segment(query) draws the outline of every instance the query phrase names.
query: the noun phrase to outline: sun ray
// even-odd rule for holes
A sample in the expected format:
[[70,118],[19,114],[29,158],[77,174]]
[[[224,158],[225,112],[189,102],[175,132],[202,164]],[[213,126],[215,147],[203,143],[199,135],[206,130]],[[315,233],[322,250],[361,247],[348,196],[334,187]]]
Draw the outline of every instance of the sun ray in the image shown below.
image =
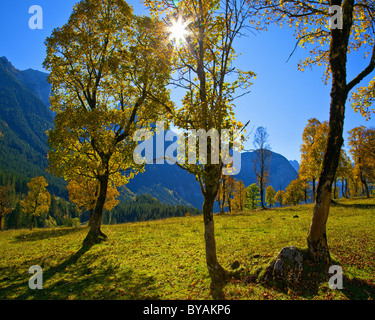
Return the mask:
[[178,44],[183,43],[186,41],[186,37],[189,33],[188,29],[187,28],[189,24],[188,20],[184,22],[180,16],[177,20],[172,21],[172,24],[169,29],[170,31],[170,35],[169,37],[170,41],[175,41],[177,45]]

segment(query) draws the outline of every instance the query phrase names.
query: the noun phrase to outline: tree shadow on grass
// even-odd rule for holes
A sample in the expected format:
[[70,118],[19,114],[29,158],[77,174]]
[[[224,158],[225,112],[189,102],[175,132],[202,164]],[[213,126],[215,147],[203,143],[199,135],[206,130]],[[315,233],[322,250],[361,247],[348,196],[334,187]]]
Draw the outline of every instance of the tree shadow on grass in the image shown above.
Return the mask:
[[21,233],[21,234],[14,237],[13,243],[19,243],[31,241],[35,241],[53,238],[76,233],[82,230],[83,229],[79,227],[77,228],[63,228],[47,230],[33,231]]
[[343,280],[343,287],[342,291],[343,293],[348,299],[353,300],[368,300],[369,298],[373,300],[375,299],[375,285],[370,283],[366,280],[355,278],[350,279],[344,275]]
[[[18,282],[0,289],[0,298],[5,298],[12,293],[15,294],[25,288],[29,288],[29,280],[30,274],[25,274],[22,267],[25,265],[25,270],[28,270],[28,267],[38,264],[38,261],[32,260],[23,263],[19,268],[15,267],[11,268],[2,268],[2,273],[7,272],[7,276],[1,280],[12,280]],[[80,257],[91,248],[89,247],[83,247],[68,259],[56,266],[50,267],[47,271],[43,272],[43,283],[54,276],[55,274],[64,270],[69,266],[77,262]],[[33,294],[34,290],[29,289],[26,293],[21,294],[16,298],[23,300],[29,298]],[[26,279],[25,282],[21,280]]]
[[332,206],[337,207],[341,207],[357,209],[362,209],[366,210],[371,209],[375,209],[375,204],[369,204],[357,203],[349,204],[333,201],[331,202]]
[[43,289],[30,290],[28,282],[31,275],[19,273],[16,277],[17,282],[8,286],[4,286],[0,290],[0,299],[8,299],[10,298],[20,300],[40,300],[93,299],[115,300],[116,299],[136,300],[159,299],[160,297],[153,277],[137,274],[133,270],[124,268],[121,271],[118,266],[111,265],[96,267],[92,267],[98,257],[95,255],[82,256],[90,250],[91,246],[83,247],[72,255],[66,260],[59,264],[43,271]]

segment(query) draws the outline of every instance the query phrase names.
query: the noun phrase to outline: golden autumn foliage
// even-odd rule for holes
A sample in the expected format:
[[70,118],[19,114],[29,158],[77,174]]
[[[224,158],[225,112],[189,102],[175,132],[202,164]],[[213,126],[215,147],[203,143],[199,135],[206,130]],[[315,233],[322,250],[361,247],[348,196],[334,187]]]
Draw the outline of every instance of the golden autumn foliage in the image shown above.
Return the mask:
[[297,205],[304,199],[305,195],[305,186],[303,182],[298,178],[290,182],[286,189],[285,199],[287,204],[293,205]]
[[31,180],[27,185],[29,189],[26,199],[20,201],[23,212],[27,214],[30,218],[30,229],[32,229],[36,217],[37,217],[48,212],[51,202],[51,198],[50,193],[45,188],[49,185],[44,177],[40,176],[41,177],[36,177]]
[[[302,137],[302,143],[300,148],[301,154],[301,159],[299,171],[299,178],[307,183],[312,183],[312,188],[313,200],[315,200],[316,194],[316,186],[318,182],[325,150],[327,145],[328,131],[328,121],[321,122],[315,118],[311,118],[304,129]],[[344,149],[341,147],[339,162],[335,177],[335,181],[339,179],[343,180],[348,178],[352,169],[350,160]]]
[[12,188],[9,186],[0,186],[0,231],[4,230],[4,222],[5,216],[9,214],[12,210]]
[[227,207],[230,213],[234,210],[243,210],[244,203],[246,195],[245,186],[242,180],[237,180],[230,176],[226,176],[224,175],[221,180],[216,200],[218,202],[221,213],[224,213],[224,209]]
[[299,171],[299,175],[301,179],[312,183],[313,198],[315,201],[316,190],[316,186],[319,176],[321,170],[321,166],[326,146],[328,133],[328,122],[321,122],[315,118],[313,118],[308,120],[308,123],[304,129],[302,137],[302,144],[300,148],[301,154],[301,159]]
[[354,162],[354,168],[353,173],[354,177],[360,181],[364,189],[366,196],[369,197],[370,195],[369,190],[369,186],[370,182],[375,183],[375,129],[371,128],[367,128],[364,126],[359,126],[349,131],[349,140],[350,152],[353,158]]
[[236,185],[235,188],[235,193],[233,199],[233,206],[234,210],[238,210],[242,211],[244,209],[244,205],[246,197],[246,189],[244,184],[242,180],[235,180]]
[[282,206],[286,204],[286,192],[283,190],[278,190],[275,195],[274,197],[274,201],[279,203],[280,206],[282,207],[284,207]]
[[49,131],[48,141],[50,148],[48,155],[50,171],[69,180],[75,180],[81,178],[98,181],[99,191],[94,212],[94,221],[85,242],[89,244],[107,237],[100,231],[101,219],[107,195],[108,185],[119,186],[125,184],[139,172],[144,170],[143,165],[136,165],[133,160],[133,152],[138,143],[132,139],[134,134],[139,128],[148,129],[172,107],[167,86],[169,80],[171,51],[163,24],[156,18],[135,16],[131,7],[123,0],[105,0],[101,1],[83,0],[75,5],[73,12],[65,25],[55,29],[46,41],[47,51],[44,67],[50,72],[49,79],[52,85],[51,109],[56,112],[54,129]]
[[275,205],[275,198],[276,192],[272,186],[268,186],[266,189],[265,196],[265,201],[268,206],[269,204],[269,207],[273,207],[271,206]]
[[[76,204],[78,208],[88,210],[86,211],[94,210],[98,196],[99,192],[99,186],[97,181],[93,180],[86,180],[81,178],[76,180],[70,180],[67,186],[70,201]],[[116,198],[118,197],[119,193],[116,187],[109,185],[107,191],[106,201],[104,205],[104,208],[109,211],[113,209],[119,202]]]

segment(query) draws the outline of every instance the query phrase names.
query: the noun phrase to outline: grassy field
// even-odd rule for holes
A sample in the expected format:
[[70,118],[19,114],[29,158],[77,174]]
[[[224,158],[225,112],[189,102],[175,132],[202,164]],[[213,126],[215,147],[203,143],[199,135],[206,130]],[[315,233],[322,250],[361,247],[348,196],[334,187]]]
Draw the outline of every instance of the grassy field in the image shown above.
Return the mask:
[[[108,240],[87,250],[81,249],[81,244],[87,232],[87,228],[66,228],[23,230],[12,230],[0,232],[0,299],[211,299],[209,288],[210,283],[205,261],[202,216],[194,217],[173,218],[157,221],[132,223],[102,227],[103,232],[107,234]],[[375,199],[340,200],[331,208],[327,229],[327,234],[332,257],[344,270],[344,290],[331,290],[327,283],[322,283],[318,289],[300,296],[291,291],[285,293],[272,288],[267,288],[258,283],[248,283],[245,278],[231,281],[224,289],[226,299],[375,299]],[[254,273],[267,265],[283,247],[293,245],[304,248],[312,212],[312,205],[243,212],[234,214],[215,215],[216,238],[219,261],[225,268],[230,269],[233,262],[238,260],[245,273]],[[28,288],[29,268],[33,265],[40,265],[43,269],[43,290],[32,290]]]

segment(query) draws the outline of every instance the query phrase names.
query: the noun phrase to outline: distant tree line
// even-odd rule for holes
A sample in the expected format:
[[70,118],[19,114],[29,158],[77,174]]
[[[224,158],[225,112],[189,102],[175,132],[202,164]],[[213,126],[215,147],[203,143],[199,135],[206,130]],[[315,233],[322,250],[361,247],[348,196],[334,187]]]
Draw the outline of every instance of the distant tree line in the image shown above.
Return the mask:
[[49,193],[46,188],[48,184],[44,177],[35,177],[28,182],[21,176],[14,174],[6,174],[2,173],[0,176],[1,185],[0,186],[0,222],[1,230],[9,229],[34,228],[55,227],[60,226],[69,227],[78,226],[80,223],[79,212],[74,204],[67,201],[54,195]]
[[[28,182],[21,176],[2,173],[0,177],[1,184],[0,189],[0,230],[30,228],[77,227],[86,222],[90,223],[92,216],[92,210],[97,199],[96,185],[85,186],[74,181],[69,182],[68,187],[70,202],[64,199],[51,194],[47,190],[48,183],[45,178],[41,176],[33,178]],[[119,194],[115,188],[110,188],[102,220],[103,224],[112,224],[160,219],[172,217],[192,216],[201,214],[201,211],[193,207],[182,205],[171,205],[162,203],[148,195],[138,195],[133,200],[120,202],[117,208],[113,209],[119,202],[116,198]]]
[[114,224],[138,221],[144,221],[175,217],[192,216],[201,214],[201,210],[193,207],[189,207],[181,204],[176,205],[172,205],[161,203],[161,202],[149,195],[146,194],[142,195],[137,195],[134,200],[122,202],[110,211],[105,211],[103,218],[103,224]]
[[[237,180],[229,176],[222,176],[218,194],[216,200],[219,204],[220,212],[224,213],[227,208],[230,213],[234,210],[252,210],[260,207],[265,209],[265,204],[269,207],[276,206],[297,205],[303,202],[307,203],[315,200],[317,185],[327,141],[328,131],[328,123],[313,118],[308,121],[303,133],[301,150],[301,160],[297,179],[291,181],[285,190],[276,190],[268,184],[269,176],[270,148],[268,142],[269,136],[265,128],[259,126],[254,136],[254,143],[256,156],[253,162],[253,168],[256,175],[256,182],[246,187],[242,180]],[[342,147],[339,164],[334,181],[332,191],[332,198],[364,196],[369,197],[375,192],[375,129],[362,126],[349,130],[348,144],[350,151],[351,159]]]

